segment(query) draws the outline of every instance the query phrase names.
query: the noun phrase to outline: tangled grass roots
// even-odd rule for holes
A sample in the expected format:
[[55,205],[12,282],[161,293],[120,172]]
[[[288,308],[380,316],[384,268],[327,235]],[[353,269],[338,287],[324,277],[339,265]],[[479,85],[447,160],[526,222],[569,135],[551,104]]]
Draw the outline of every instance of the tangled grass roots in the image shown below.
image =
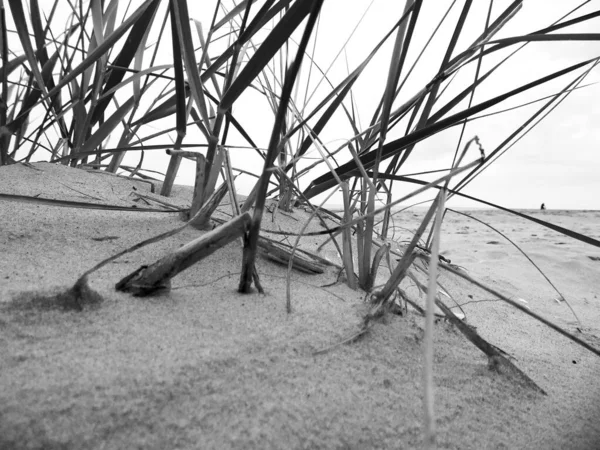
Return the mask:
[[75,285],[66,290],[62,290],[52,293],[40,291],[29,291],[18,293],[13,297],[11,302],[7,305],[6,309],[18,311],[46,311],[50,310],[73,311],[81,311],[87,306],[95,306],[101,303],[104,299],[99,293],[91,288],[87,283],[87,279],[83,279],[78,281]]

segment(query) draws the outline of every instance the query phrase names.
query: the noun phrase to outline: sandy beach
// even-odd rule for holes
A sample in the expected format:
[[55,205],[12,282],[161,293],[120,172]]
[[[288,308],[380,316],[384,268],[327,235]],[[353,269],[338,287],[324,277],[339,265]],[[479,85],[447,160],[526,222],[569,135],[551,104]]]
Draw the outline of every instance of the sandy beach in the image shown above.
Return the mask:
[[[368,308],[364,293],[335,282],[339,270],[333,265],[317,276],[291,271],[292,314],[285,313],[287,268],[261,256],[257,266],[266,295],[237,293],[242,250],[239,241],[228,245],[174,278],[169,293],[140,299],[114,290],[115,283],[142,265],[148,264],[204,233],[193,228],[118,259],[91,275],[89,283],[103,299],[76,312],[49,307],[42,298],[69,288],[82,273],[104,259],[143,240],[184,224],[178,212],[106,211],[0,199],[0,449],[419,449],[423,439],[422,340],[425,320],[413,309],[375,324],[361,340],[316,354],[356,333]],[[442,270],[440,281],[481,336],[504,351],[547,395],[537,392],[512,377],[489,369],[487,357],[446,320],[438,320],[435,331],[435,403],[438,449],[558,449],[589,450],[600,449],[600,358],[484,291]],[[448,211],[442,229],[442,255],[471,276],[518,301],[596,348],[600,348],[600,250],[500,210],[460,210],[494,226],[522,249],[554,284],[555,289],[512,243],[488,227],[464,215]],[[143,208],[163,208],[154,198],[185,209],[191,202],[192,188],[177,185],[169,199],[151,193],[151,183],[40,162],[30,167],[20,164],[0,167],[0,194]],[[548,211],[524,212],[600,240],[600,211]],[[396,215],[392,248],[401,250],[425,212],[410,209]],[[298,232],[310,214],[298,208],[292,212],[265,215],[265,229]],[[412,299],[423,302],[417,287],[407,279],[401,286]],[[323,238],[301,238],[300,247],[314,252]],[[335,264],[342,264],[330,246],[321,253]],[[232,208],[224,204],[216,216],[226,219]],[[382,283],[390,272],[384,263],[380,269]],[[307,230],[323,230],[316,221]],[[578,316],[579,322],[557,290],[561,293]]]

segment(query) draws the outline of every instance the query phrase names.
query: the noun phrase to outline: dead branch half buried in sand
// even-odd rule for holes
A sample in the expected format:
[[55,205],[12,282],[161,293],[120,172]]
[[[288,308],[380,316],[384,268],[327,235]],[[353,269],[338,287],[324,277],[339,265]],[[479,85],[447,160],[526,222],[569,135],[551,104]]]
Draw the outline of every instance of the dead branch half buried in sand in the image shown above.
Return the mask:
[[250,213],[245,212],[211,231],[181,247],[172,253],[162,258],[150,266],[142,266],[118,282],[115,287],[118,291],[129,292],[136,296],[146,296],[169,288],[171,278],[217,250],[243,235],[248,229],[251,218]]

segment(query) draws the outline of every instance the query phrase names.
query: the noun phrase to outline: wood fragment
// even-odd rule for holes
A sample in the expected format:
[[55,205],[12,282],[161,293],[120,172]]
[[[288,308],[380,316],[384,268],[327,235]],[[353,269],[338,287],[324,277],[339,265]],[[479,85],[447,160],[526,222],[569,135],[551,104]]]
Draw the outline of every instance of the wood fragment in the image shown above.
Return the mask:
[[172,253],[162,258],[151,265],[141,267],[118,282],[115,287],[118,291],[129,292],[136,296],[143,296],[150,295],[162,290],[168,290],[170,279],[220,248],[228,244],[246,233],[250,223],[251,217],[249,213],[243,213],[228,222],[181,247]]
[[292,256],[293,249],[290,247],[275,241],[268,241],[264,239],[259,239],[258,245],[262,250],[263,254],[270,259],[285,265],[289,263],[290,257],[292,260],[293,268],[300,271],[311,274],[319,274],[324,272],[322,265],[318,262],[302,256],[296,253]]

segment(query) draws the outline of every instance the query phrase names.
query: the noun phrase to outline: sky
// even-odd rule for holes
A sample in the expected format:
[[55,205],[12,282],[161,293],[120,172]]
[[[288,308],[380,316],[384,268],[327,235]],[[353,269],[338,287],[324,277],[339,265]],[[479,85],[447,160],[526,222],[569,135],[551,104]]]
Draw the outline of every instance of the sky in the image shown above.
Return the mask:
[[[600,68],[595,68],[582,84],[593,84],[572,93],[545,119],[469,185],[463,192],[509,208],[534,209],[544,202],[549,209],[600,209],[600,128],[600,83]],[[405,2],[394,0],[325,0],[315,35],[317,39],[310,44],[314,60],[333,84],[339,83],[352,70],[358,66],[402,14]],[[472,101],[476,104],[565,67],[600,55],[600,42],[541,42],[528,44],[479,87]],[[465,0],[425,0],[407,60],[406,67],[411,66],[449,6],[455,4],[403,86],[393,106],[398,107],[428,83],[436,73]],[[353,89],[354,106],[361,129],[366,128],[384,91],[393,42],[393,38],[378,52]],[[584,1],[580,0],[525,0],[522,9],[494,38],[501,38],[529,33],[551,24]],[[541,102],[523,108],[471,122],[467,125],[460,147],[476,134],[488,154],[538,109]],[[460,129],[456,126],[418,144],[400,174],[448,168],[458,144]],[[264,96],[252,92],[242,95],[232,111],[260,147],[267,147],[274,115]],[[309,96],[308,108],[317,104],[332,89],[305,60],[300,77],[301,82],[295,98],[300,107]],[[459,51],[467,47],[483,30],[489,1],[476,0],[472,8],[457,47]],[[498,111],[558,92],[584,70],[578,72],[504,102],[489,111]],[[347,119],[339,113],[323,133],[323,142],[331,151],[354,135]],[[205,31],[209,28],[216,1],[206,0],[201,2],[189,2],[190,17],[202,24]],[[439,100],[443,104],[472,82],[474,74],[472,63],[455,78]],[[246,149],[232,149],[231,156],[235,167],[259,171],[262,163]],[[177,183],[193,184],[195,166],[187,160],[181,167]],[[167,156],[148,153],[143,167],[165,170]],[[572,27],[563,32],[595,32],[600,29],[600,20],[596,18],[582,26]],[[170,43],[168,37],[161,39],[158,64],[170,61]],[[484,59],[481,70],[486,71],[512,50],[515,46]],[[174,125],[172,119],[147,125],[144,131],[145,135]],[[568,18],[578,17],[598,9],[600,3],[595,0],[588,3]],[[494,0],[491,20],[495,19],[512,1]],[[236,182],[241,192],[248,191],[255,181],[242,175]],[[456,207],[478,207],[476,203],[454,197],[449,205]],[[388,140],[403,136],[406,124],[402,122],[389,134]],[[188,126],[187,142],[198,142],[202,140],[198,132]],[[226,35],[211,47],[212,57],[228,42]],[[415,187],[398,185],[394,191],[395,196],[405,195]],[[313,179],[327,170],[323,164],[304,179]],[[307,157],[307,165],[320,155],[313,146]],[[478,152],[474,150],[467,155],[468,162],[477,157]],[[242,142],[233,132],[229,142]],[[130,155],[130,161],[135,164],[140,154]],[[339,157],[344,163],[350,157],[346,152]],[[462,103],[450,113],[464,109],[466,104]],[[232,1],[223,1],[223,5],[231,8]],[[405,67],[401,76],[402,82],[408,71]],[[253,8],[257,8],[263,3],[259,0]],[[156,45],[151,36],[149,46]],[[299,38],[300,29],[293,37]]]

